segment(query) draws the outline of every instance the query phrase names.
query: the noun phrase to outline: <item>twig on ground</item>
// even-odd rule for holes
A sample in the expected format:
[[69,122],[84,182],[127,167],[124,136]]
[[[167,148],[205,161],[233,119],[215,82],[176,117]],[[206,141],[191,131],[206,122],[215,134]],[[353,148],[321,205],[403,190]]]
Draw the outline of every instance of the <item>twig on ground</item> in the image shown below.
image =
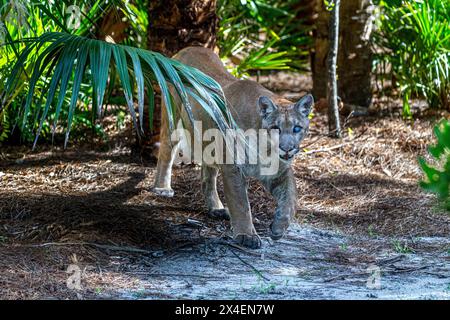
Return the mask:
[[249,267],[259,276],[264,280],[268,282],[270,281],[270,279],[263,275],[262,272],[255,267],[254,266],[243,259],[235,252],[231,249],[230,251],[243,263]]
[[310,150],[303,153],[304,154],[310,154],[322,152],[326,152],[331,151],[335,149],[337,149],[349,144],[350,143],[343,143],[334,146],[323,148],[322,148],[315,150]]
[[397,256],[390,258],[381,259],[376,261],[375,264],[378,265],[384,264],[397,262],[401,260],[406,256],[402,255],[397,255]]
[[219,241],[213,241],[216,243],[222,245],[228,246],[239,250],[253,256],[257,256],[259,257],[262,255],[257,253],[251,251],[251,250],[246,249],[246,248],[234,243],[226,241],[222,239],[217,240]]

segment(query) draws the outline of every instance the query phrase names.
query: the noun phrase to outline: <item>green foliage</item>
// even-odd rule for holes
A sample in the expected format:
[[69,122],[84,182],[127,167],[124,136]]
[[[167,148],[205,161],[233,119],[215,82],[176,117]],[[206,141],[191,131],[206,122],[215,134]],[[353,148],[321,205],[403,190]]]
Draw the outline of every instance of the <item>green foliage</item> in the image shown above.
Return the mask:
[[[173,115],[172,97],[168,84],[174,87],[190,118],[193,122],[191,106],[189,98],[196,100],[207,112],[223,132],[230,127],[230,115],[224,103],[222,91],[219,84],[198,70],[171,59],[165,57],[158,53],[123,45],[115,44],[70,34],[51,32],[35,38],[27,39],[26,46],[17,60],[9,76],[5,89],[5,97],[11,96],[22,82],[29,82],[24,104],[19,107],[20,128],[24,129],[31,120],[36,134],[35,145],[46,120],[51,120],[54,133],[63,111],[67,112],[67,117],[63,120],[66,131],[65,145],[67,144],[78,104],[82,83],[92,83],[92,115],[97,117],[101,116],[110,69],[114,69],[119,76],[129,111],[138,134],[143,131],[144,89],[145,84],[149,89],[154,84],[159,85],[169,115]],[[153,113],[153,92],[149,90],[149,112]],[[136,89],[137,94],[138,116],[135,110],[133,97]],[[175,128],[173,117],[169,117],[169,127]],[[24,70],[28,70],[30,74],[27,80]],[[65,102],[69,92],[69,103]]]
[[[202,105],[222,130],[228,129],[230,116],[225,107],[220,86],[213,80],[199,71],[156,53],[136,48],[146,41],[147,16],[144,9],[147,5],[147,0],[138,0],[130,4],[120,0],[77,1],[77,5],[81,7],[81,21],[75,28],[69,28],[72,1],[68,0],[33,3],[19,0],[0,0],[0,21],[5,21],[0,30],[5,44],[0,47],[0,114],[2,118],[0,133],[4,138],[10,131],[11,124],[16,123],[23,139],[36,143],[40,135],[46,136],[50,133],[61,132],[56,128],[65,128],[65,146],[72,130],[78,126],[90,128],[99,135],[104,135],[96,120],[106,111],[104,106],[113,88],[121,88],[125,96],[124,103],[128,108],[139,136],[143,130],[144,87],[148,88],[150,119],[153,112],[153,84],[159,84],[169,114],[173,116],[172,97],[169,91],[169,85],[173,86],[191,118],[190,99],[194,99]],[[115,44],[94,39],[100,32],[101,19],[115,9],[130,22],[131,30],[125,42],[134,46]],[[175,128],[171,117],[170,127]],[[11,15],[11,11],[21,13]]]
[[435,145],[429,147],[429,151],[434,160],[442,164],[440,168],[429,164],[422,158],[419,159],[419,163],[425,175],[426,179],[420,182],[421,187],[428,191],[435,193],[442,202],[446,209],[450,211],[449,189],[450,181],[450,122],[446,120],[443,120],[435,126],[434,131],[437,141]]
[[221,58],[230,60],[237,66],[232,72],[238,76],[247,75],[249,71],[260,70],[270,70],[295,68],[296,69],[304,69],[309,60],[309,50],[312,40],[309,35],[310,27],[305,26],[297,16],[305,7],[297,0],[282,1],[278,0],[219,0],[218,7],[218,15],[221,19],[218,37]]
[[278,52],[268,53],[269,48],[278,40],[272,40],[265,45],[261,48],[252,50],[237,66],[233,73],[237,76],[241,76],[245,74],[250,70],[276,70],[289,69],[288,63],[293,60],[284,57],[287,53],[286,51]]
[[387,73],[399,87],[403,100],[404,116],[411,118],[410,99],[415,96],[425,97],[431,107],[450,108],[450,0],[379,0],[380,8],[379,29],[375,36],[375,43],[383,50],[375,56],[377,63],[382,65],[383,70],[391,70]]
[[335,4],[335,0],[327,1],[329,0],[324,0],[324,5],[325,3],[326,8],[328,11],[332,11],[336,3]]
[[[14,91],[7,96],[5,94],[7,78],[11,73],[21,51],[25,50],[28,39],[36,37],[48,32],[64,32],[76,35],[93,37],[100,32],[101,19],[110,12],[121,13],[124,18],[130,22],[131,29],[129,39],[133,40],[135,44],[141,45],[142,33],[146,28],[146,11],[141,11],[144,0],[134,1],[135,5],[126,4],[122,0],[101,1],[79,0],[75,1],[69,0],[30,1],[18,0],[0,0],[0,108],[3,118],[0,122],[0,132],[1,140],[8,139],[12,131],[11,129],[19,119],[31,78],[32,69],[37,60],[35,56],[28,56],[28,61],[24,61],[25,68],[22,72],[21,77]],[[90,129],[102,135],[93,117],[88,115],[86,111],[80,109],[73,113],[73,126]],[[35,139],[34,126],[34,119],[30,118],[26,126],[13,129],[19,132],[23,141],[30,142]],[[80,88],[79,104],[85,109],[89,104],[92,90],[91,86],[83,84]],[[35,86],[36,94],[41,95],[40,89],[47,86],[46,77],[39,77]],[[70,10],[74,4],[80,7],[79,26],[73,19],[77,13]],[[49,122],[43,121],[41,131],[42,135],[46,136],[51,130]],[[39,104],[33,103],[29,107],[31,113],[39,114]],[[55,117],[50,108],[48,118]],[[69,97],[65,97],[65,104],[70,103]],[[43,44],[43,49],[49,44]]]
[[124,14],[125,18],[130,24],[130,29],[125,40],[124,39],[124,44],[132,46],[136,46],[145,49],[147,48],[148,10],[148,1],[152,0],[135,0],[126,4],[127,11],[121,10],[126,13]]

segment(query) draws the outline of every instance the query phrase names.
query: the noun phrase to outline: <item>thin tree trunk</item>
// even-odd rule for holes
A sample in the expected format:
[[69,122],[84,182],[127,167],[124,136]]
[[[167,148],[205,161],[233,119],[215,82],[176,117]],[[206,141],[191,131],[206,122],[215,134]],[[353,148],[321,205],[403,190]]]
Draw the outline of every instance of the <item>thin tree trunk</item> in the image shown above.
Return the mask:
[[328,57],[328,81],[327,90],[328,112],[329,135],[334,137],[341,138],[341,131],[337,96],[337,84],[336,69],[338,53],[339,35],[339,12],[340,0],[334,0],[329,25],[329,39],[330,43]]
[[[149,5],[148,49],[159,52],[170,57],[182,49],[189,46],[202,46],[214,49],[216,42],[216,33],[218,25],[218,18],[216,14],[216,10],[217,0],[150,0]],[[141,154],[156,156],[160,130],[161,99],[159,89],[159,87],[155,87],[155,106],[153,124],[153,129],[150,130],[147,107],[144,116],[144,130],[146,133],[146,138],[141,141]]]

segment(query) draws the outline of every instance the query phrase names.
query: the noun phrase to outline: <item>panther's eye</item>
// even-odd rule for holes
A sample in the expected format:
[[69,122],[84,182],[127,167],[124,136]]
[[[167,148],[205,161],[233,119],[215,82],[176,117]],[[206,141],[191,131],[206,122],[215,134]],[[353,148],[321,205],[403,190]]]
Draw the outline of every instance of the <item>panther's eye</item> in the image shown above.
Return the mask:
[[300,132],[302,128],[299,126],[294,126],[293,131],[295,133],[299,133]]

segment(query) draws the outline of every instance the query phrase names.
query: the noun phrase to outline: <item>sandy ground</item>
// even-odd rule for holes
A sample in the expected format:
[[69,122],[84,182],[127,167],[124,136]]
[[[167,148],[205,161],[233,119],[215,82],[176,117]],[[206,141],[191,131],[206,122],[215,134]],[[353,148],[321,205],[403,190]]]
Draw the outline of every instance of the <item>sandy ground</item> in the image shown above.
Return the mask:
[[[353,237],[298,225],[294,225],[285,239],[274,243],[268,238],[264,238],[264,249],[250,252],[241,250],[226,244],[220,245],[213,241],[180,250],[168,258],[163,258],[150,269],[140,273],[139,288],[133,291],[123,290],[121,297],[132,299],[140,295],[144,298],[151,299],[158,298],[162,293],[168,298],[207,299],[450,299],[449,281],[450,267],[448,256],[444,249],[450,244],[449,238],[415,238],[415,245],[424,248],[414,253],[402,254],[389,248],[389,239],[381,238],[376,240],[365,237]],[[369,249],[366,242],[371,242]]]
[[439,209],[434,196],[423,192],[417,185],[421,175],[416,158],[426,154],[426,148],[433,140],[431,130],[436,118],[417,117],[414,123],[406,123],[398,117],[398,108],[391,108],[386,101],[387,108],[377,117],[343,119],[346,133],[341,141],[326,137],[326,117],[318,111],[313,117],[310,136],[304,141],[304,151],[293,163],[297,182],[299,210],[287,236],[276,243],[269,240],[267,231],[275,203],[258,182],[251,182],[250,200],[256,228],[263,239],[263,249],[250,250],[234,245],[231,240],[229,222],[208,218],[201,194],[198,167],[185,166],[174,169],[173,187],[176,195],[171,199],[160,198],[150,193],[155,166],[131,152],[132,132],[128,131],[113,139],[106,145],[86,144],[64,151],[43,145],[34,153],[26,147],[3,147],[0,151],[0,299],[176,299],[181,298],[214,299],[450,299],[450,216]]

